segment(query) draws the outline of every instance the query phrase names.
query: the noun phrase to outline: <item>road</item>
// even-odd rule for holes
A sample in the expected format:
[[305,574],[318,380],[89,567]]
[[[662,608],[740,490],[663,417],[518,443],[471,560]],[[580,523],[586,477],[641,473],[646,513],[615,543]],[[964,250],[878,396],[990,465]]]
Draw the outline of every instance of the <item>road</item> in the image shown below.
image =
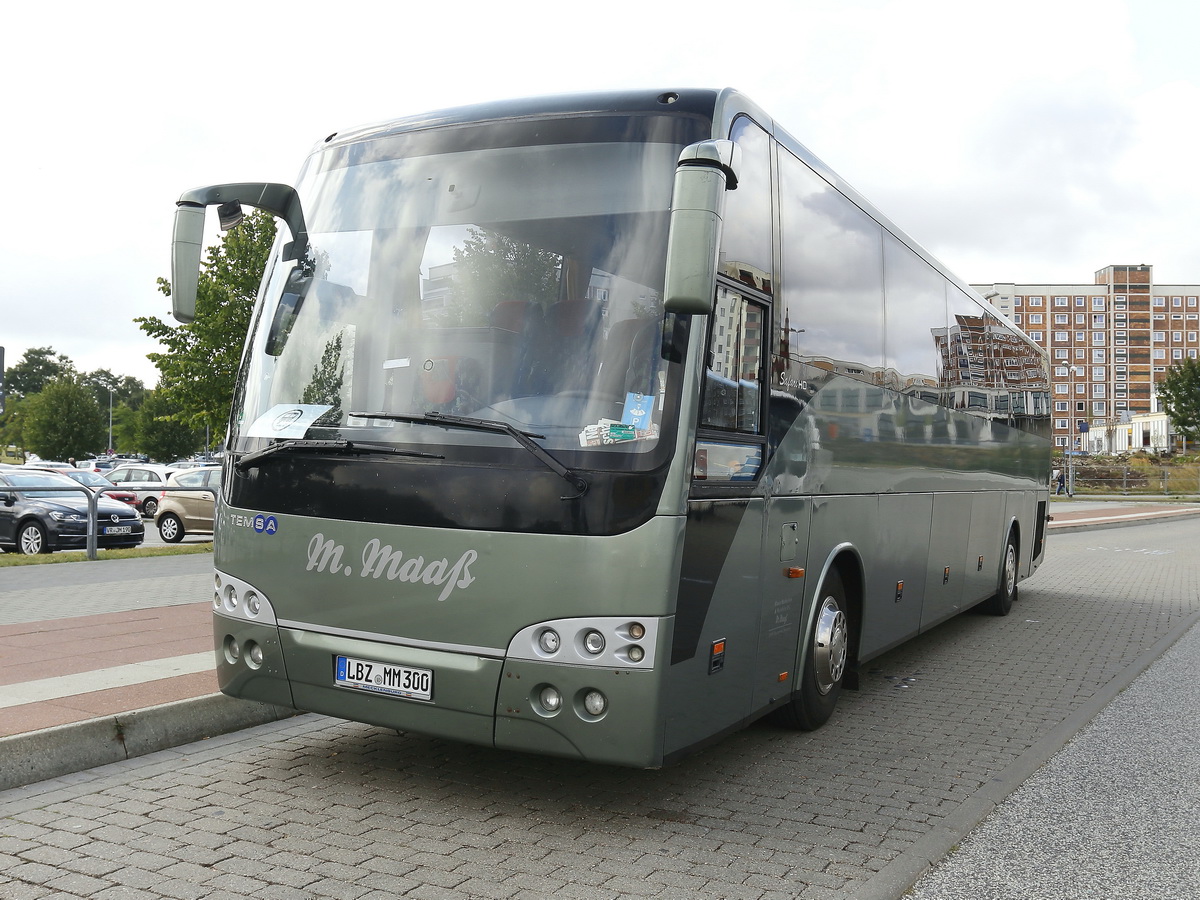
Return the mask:
[[0,794],[0,896],[43,896],[232,897],[609,898],[898,898],[920,873],[922,854],[946,852],[955,829],[965,833],[988,811],[990,798],[1011,792],[1087,721],[1200,612],[1200,519],[1049,536],[1049,561],[1026,583],[1009,618],[963,615],[873,662],[824,730],[800,735],[760,723],[667,770],[633,771],[494,751],[308,715]]

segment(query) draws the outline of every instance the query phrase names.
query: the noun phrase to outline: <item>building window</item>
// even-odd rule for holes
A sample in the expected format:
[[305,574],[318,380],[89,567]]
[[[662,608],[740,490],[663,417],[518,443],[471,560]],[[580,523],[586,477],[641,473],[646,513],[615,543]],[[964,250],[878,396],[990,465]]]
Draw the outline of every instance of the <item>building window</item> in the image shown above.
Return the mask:
[[1101,296],[1093,296],[1091,299],[1093,309],[1098,310],[1103,310],[1105,307],[1105,298]]
[[1172,307],[1177,308],[1181,308],[1183,297],[1172,297]]
[[1152,303],[1153,307],[1158,308],[1165,307],[1166,303],[1166,298],[1162,296],[1154,296]]
[[1028,318],[1029,324],[1042,324],[1043,320],[1043,314],[1030,314]]
[[1054,323],[1062,325],[1069,324],[1070,318],[1068,314],[1056,314],[1054,318]]
[[1064,418],[1062,419],[1055,419],[1054,427],[1060,430],[1068,428],[1068,420]]
[[1021,308],[1023,299],[1022,296],[1015,296],[1013,299],[1014,308]]
[[1172,331],[1172,342],[1182,342],[1182,332],[1178,331]]
[[1092,350],[1092,361],[1101,363],[1105,361],[1105,352],[1102,348],[1098,350]]
[[1022,324],[1022,314],[1018,313],[1013,315],[1013,319],[1014,323],[1018,325]]
[[1055,401],[1055,412],[1067,412],[1069,403],[1066,401]]
[[1103,332],[1092,332],[1092,345],[1103,345],[1105,342],[1105,337]]
[[1165,359],[1165,349],[1153,349],[1153,359],[1158,360]]
[[1182,349],[1177,348],[1172,350],[1172,359],[1177,360],[1181,360],[1183,357],[1183,353]]
[[1106,413],[1106,403],[1103,401],[1095,401],[1092,405],[1092,414],[1095,416],[1104,416]]
[[1067,367],[1063,366],[1064,367],[1056,367],[1055,372],[1055,378],[1064,378],[1068,376],[1068,371]]
[[1062,331],[1056,331],[1053,336],[1053,340],[1057,342],[1066,342],[1069,340],[1069,336],[1068,332]]
[[1074,298],[1075,306],[1080,307],[1084,306],[1086,301],[1085,297],[1077,296]]
[[1069,301],[1067,297],[1063,296],[1054,297],[1054,305],[1057,307],[1065,307],[1069,305]]
[[1159,342],[1165,341],[1165,332],[1161,331],[1152,332],[1152,341]]
[[1197,305],[1197,297],[1189,296],[1187,299],[1187,306],[1190,308],[1195,308]]
[[1044,338],[1044,333],[1040,331],[1035,331],[1028,333],[1031,339],[1036,342],[1042,342]]
[[1101,328],[1105,327],[1105,316],[1102,314],[1092,314],[1092,328]]
[[1056,350],[1054,352],[1054,359],[1066,359],[1068,351],[1064,346],[1062,349]]
[[1103,384],[1092,384],[1092,398],[1102,398],[1106,396],[1106,386]]
[[1055,442],[1056,446],[1061,447],[1065,447],[1067,443],[1067,436],[1055,436]]
[[1097,381],[1104,381],[1106,373],[1104,367],[1093,367],[1092,372],[1092,380]]
[[1196,332],[1187,332],[1187,341],[1190,343],[1194,343],[1197,341],[1197,337],[1198,333]]
[[1054,387],[1054,394],[1068,394],[1068,385],[1064,384],[1055,384]]
[[1028,305],[1034,307],[1039,307],[1043,306],[1043,298],[1040,296],[1030,296],[1028,299]]

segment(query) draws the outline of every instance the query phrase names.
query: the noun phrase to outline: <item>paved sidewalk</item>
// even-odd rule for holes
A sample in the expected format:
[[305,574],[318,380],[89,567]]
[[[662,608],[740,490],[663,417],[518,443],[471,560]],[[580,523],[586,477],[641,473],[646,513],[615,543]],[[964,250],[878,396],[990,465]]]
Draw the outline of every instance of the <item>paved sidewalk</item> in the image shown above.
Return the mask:
[[[217,693],[212,667],[211,606],[211,555],[151,560],[124,560],[0,569],[0,790],[183,744],[208,736],[291,715],[291,711],[233,700]],[[1051,506],[1050,534],[1159,521],[1164,517],[1200,515],[1200,506],[1123,501],[1055,501]],[[880,881],[881,897],[894,885],[902,891],[921,870],[898,865],[893,878]],[[937,862],[954,840],[935,845],[944,835],[929,835],[927,860]],[[1074,723],[1072,735],[1085,720]]]

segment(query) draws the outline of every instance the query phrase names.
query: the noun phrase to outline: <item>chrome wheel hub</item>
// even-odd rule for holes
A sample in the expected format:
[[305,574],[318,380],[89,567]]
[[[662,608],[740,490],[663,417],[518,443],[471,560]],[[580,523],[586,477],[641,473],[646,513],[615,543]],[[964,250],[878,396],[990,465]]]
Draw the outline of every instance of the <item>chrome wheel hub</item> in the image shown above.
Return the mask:
[[821,606],[814,634],[813,656],[816,687],[822,695],[828,694],[840,680],[844,672],[848,653],[848,633],[846,617],[833,597],[826,597]]

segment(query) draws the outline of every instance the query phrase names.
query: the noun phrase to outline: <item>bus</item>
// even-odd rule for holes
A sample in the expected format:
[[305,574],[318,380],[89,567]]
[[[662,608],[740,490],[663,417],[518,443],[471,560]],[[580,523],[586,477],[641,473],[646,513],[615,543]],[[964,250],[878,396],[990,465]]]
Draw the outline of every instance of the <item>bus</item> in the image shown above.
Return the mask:
[[282,221],[253,312],[231,409],[215,536],[214,637],[220,688],[228,695],[477,745],[642,768],[662,767],[769,713],[786,728],[815,729],[831,718],[841,690],[857,688],[867,661],[971,607],[1005,615],[1043,556],[1051,453],[1046,355],[742,94],[732,89],[560,95],[450,109],[330,135],[315,146],[294,183],[219,184],[184,192],[175,209],[172,286],[175,318],[193,321],[206,207],[217,206],[223,228],[237,222],[248,205]]

